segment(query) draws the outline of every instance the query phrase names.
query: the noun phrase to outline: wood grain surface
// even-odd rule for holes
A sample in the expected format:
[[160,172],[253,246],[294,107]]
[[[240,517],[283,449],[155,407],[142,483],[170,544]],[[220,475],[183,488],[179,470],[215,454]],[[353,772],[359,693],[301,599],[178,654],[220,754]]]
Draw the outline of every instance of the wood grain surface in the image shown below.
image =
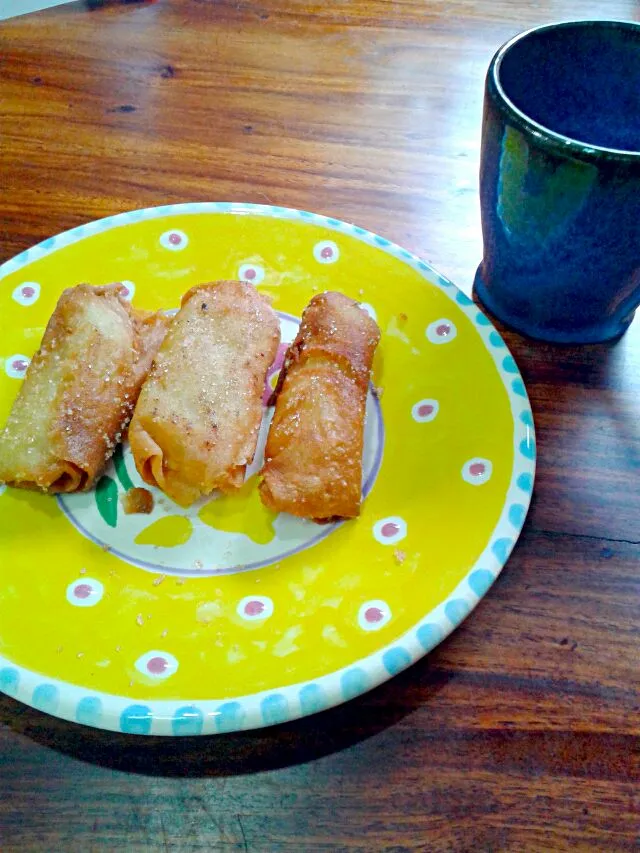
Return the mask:
[[[368,695],[339,708],[292,724],[247,734],[169,741],[113,735],[61,722],[4,698],[0,700],[0,848],[5,851],[478,851],[640,850],[640,630],[640,320],[619,343],[605,346],[553,347],[506,335],[529,387],[538,429],[539,471],[533,507],[520,542],[499,580],[471,617],[429,657]],[[477,185],[483,76],[493,51],[511,35],[537,23],[579,17],[640,18],[636,0],[334,0],[320,4],[298,0],[161,0],[153,4],[111,4],[91,12],[81,3],[0,24],[0,260],[50,235],[103,215],[160,203],[213,200],[265,202],[308,209],[356,222],[415,250],[468,291],[481,253]]]

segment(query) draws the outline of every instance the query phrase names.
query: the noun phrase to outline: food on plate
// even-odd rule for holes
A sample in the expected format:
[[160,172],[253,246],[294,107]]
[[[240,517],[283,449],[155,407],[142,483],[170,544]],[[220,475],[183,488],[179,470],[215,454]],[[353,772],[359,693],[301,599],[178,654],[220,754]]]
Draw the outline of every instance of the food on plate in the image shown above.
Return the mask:
[[357,303],[340,293],[326,292],[313,298],[304,311],[298,335],[288,349],[274,394],[275,410],[266,445],[260,494],[264,504],[275,512],[283,511],[319,522],[356,516],[360,513],[365,409],[373,356],[380,338],[378,326]]
[[152,494],[148,489],[141,487],[132,487],[122,496],[122,504],[125,514],[149,514],[153,511],[154,505],[154,499]]
[[266,373],[275,357],[280,339],[279,321],[266,297],[258,293],[252,285],[236,280],[195,286],[183,296],[181,309],[174,319],[139,398],[129,430],[130,445],[138,472],[146,483],[157,486],[178,504],[185,507],[216,489],[231,493],[242,486],[247,465],[253,461],[263,412],[262,397]]
[[66,493],[89,489],[110,458],[129,420],[140,389],[166,331],[167,320],[164,314],[136,311],[123,296],[127,292],[121,285],[93,286],[82,284],[63,292],[49,321],[39,349],[34,356],[0,437],[0,482],[13,486],[38,489],[53,493]]

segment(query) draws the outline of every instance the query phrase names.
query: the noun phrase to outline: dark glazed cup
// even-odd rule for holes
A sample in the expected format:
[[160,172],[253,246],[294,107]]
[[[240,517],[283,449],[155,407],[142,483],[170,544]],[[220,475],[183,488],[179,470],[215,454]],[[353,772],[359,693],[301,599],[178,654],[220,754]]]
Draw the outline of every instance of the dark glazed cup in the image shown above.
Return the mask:
[[482,142],[480,185],[484,254],[474,282],[474,292],[488,310],[506,324],[531,337],[566,343],[597,342],[617,338],[627,329],[640,302],[640,23],[605,21],[580,21],[545,26],[520,34],[498,50],[489,67],[486,82]]

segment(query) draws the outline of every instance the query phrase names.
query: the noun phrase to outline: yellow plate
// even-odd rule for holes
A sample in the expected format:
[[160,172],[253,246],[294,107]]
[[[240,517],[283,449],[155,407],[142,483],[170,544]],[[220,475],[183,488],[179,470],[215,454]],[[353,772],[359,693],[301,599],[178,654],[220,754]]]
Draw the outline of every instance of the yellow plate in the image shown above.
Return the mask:
[[58,498],[0,487],[0,689],[33,706],[63,718],[111,730],[145,734],[198,734],[252,728],[288,720],[332,706],[372,688],[425,654],[465,618],[500,572],[522,527],[532,492],[535,461],[532,415],[519,371],[500,336],[470,300],[418,258],[379,236],[340,221],[300,211],[257,205],[215,203],[178,205],[123,214],[83,226],[43,242],[0,267],[0,423],[4,420],[62,289],[74,284],[124,282],[139,307],[173,309],[191,285],[216,279],[243,278],[270,295],[281,319],[284,342],[293,338],[302,309],[316,292],[335,288],[364,303],[382,328],[367,416],[363,512],[358,520],[322,527],[264,510],[255,490],[258,459],[240,496],[218,498],[185,511],[157,492],[152,516],[124,515],[120,500],[127,486],[141,484],[125,445],[92,493]]

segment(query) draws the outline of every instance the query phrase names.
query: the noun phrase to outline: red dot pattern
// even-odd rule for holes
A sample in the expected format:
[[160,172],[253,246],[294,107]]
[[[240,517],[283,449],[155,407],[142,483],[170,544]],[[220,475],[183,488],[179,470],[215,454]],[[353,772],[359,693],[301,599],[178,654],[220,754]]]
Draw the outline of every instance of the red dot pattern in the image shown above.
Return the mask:
[[162,657],[157,656],[150,659],[147,664],[147,668],[149,672],[155,675],[159,675],[164,673],[168,667],[168,663],[166,659]]
[[81,599],[86,599],[90,596],[93,591],[93,589],[90,584],[82,583],[77,585],[74,589],[74,597]]
[[384,618],[384,614],[380,608],[376,607],[368,607],[364,614],[364,617],[367,622],[372,624],[381,622]]

